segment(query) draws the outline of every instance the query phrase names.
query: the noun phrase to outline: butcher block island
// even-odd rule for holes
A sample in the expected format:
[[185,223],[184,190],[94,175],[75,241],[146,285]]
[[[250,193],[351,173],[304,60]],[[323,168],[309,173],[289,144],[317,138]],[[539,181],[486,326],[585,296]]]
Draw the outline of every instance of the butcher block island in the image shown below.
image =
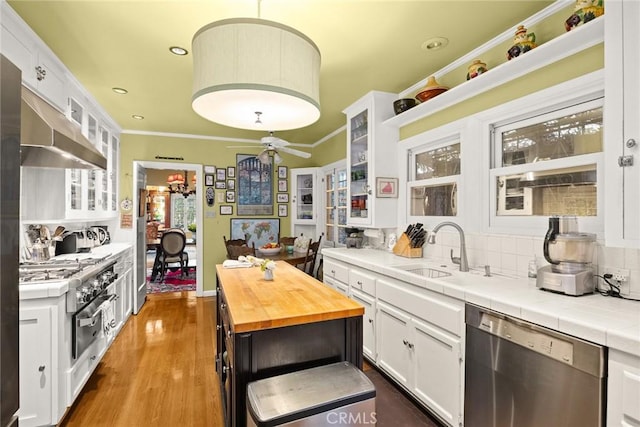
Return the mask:
[[220,379],[226,426],[244,426],[246,422],[246,388],[249,383],[256,380],[340,361],[348,361],[362,369],[362,340],[364,307],[286,262],[279,261],[275,270],[274,280],[270,281],[264,279],[262,271],[258,267],[242,268],[225,268],[220,264],[216,266],[217,278],[217,334],[216,369]]

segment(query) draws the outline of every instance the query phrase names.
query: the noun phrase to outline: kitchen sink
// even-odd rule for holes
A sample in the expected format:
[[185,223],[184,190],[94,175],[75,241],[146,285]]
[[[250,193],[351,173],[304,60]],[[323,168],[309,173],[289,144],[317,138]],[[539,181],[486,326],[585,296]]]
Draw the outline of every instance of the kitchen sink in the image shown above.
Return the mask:
[[430,278],[441,278],[451,276],[451,273],[444,271],[427,267],[423,265],[417,264],[411,264],[407,265],[397,265],[392,267],[403,270],[409,273],[415,274],[423,277]]

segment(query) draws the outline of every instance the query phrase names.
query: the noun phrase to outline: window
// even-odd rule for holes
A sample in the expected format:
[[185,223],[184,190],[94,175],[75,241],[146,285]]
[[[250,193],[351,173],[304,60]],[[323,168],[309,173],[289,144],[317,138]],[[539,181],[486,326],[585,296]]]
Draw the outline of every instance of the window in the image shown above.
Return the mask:
[[408,184],[409,196],[409,215],[413,217],[418,216],[457,216],[458,195],[457,191],[459,178],[461,173],[461,146],[458,136],[453,140],[449,139],[445,142],[435,143],[409,150],[410,175]]
[[573,215],[584,217],[598,217],[598,172],[603,170],[598,164],[602,161],[603,139],[603,99],[598,99],[551,111],[494,128],[492,141],[493,157],[490,175],[493,194],[493,211],[495,217]]

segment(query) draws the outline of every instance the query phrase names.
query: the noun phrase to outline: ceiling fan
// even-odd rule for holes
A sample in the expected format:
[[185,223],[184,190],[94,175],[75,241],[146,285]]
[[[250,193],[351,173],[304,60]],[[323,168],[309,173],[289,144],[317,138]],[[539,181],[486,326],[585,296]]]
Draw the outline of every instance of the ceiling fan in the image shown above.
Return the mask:
[[[312,154],[291,148],[289,148],[290,142],[274,136],[272,131],[269,135],[261,138],[261,142],[263,146],[263,150],[256,156],[263,164],[269,163],[269,158],[272,153],[275,163],[278,164],[282,162],[282,159],[278,152],[279,151],[304,158],[310,158]],[[246,146],[230,146],[226,148],[246,148]]]

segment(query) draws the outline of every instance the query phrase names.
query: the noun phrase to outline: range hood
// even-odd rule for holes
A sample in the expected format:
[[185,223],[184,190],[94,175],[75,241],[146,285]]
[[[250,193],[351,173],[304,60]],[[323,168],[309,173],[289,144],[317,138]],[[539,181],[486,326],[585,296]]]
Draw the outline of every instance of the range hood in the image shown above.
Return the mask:
[[87,169],[107,169],[107,160],[81,133],[79,127],[75,126],[62,114],[37,95],[23,86],[22,91],[21,126],[21,166],[32,167],[66,168]]

